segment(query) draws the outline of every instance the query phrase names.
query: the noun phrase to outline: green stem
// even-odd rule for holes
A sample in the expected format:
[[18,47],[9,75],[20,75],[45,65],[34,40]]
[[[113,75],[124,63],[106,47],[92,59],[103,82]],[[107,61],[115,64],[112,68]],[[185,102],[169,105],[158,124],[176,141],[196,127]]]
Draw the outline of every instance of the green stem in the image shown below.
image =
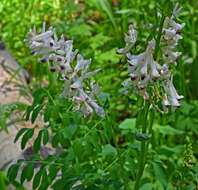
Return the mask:
[[156,61],[160,47],[160,43],[162,32],[163,27],[165,18],[165,15],[162,15],[162,17],[160,23],[158,34],[156,40],[156,44],[154,54],[154,58]]
[[151,142],[152,146],[153,149],[155,145],[155,143],[153,133],[153,129],[152,129],[154,121],[155,115],[155,111],[153,108],[150,110],[149,119],[149,123],[148,134],[151,135],[151,139],[148,141],[147,145],[147,149],[148,151],[149,142]]
[[[149,141],[146,145],[146,141],[141,141],[141,147],[139,157],[139,165],[137,177],[135,183],[134,190],[139,190],[140,183],[144,170],[146,162],[146,155],[148,148]],[[146,133],[147,131],[147,125],[149,129],[148,133],[151,134],[152,134],[152,127],[154,119],[154,111],[150,116],[150,120],[149,124],[147,124],[149,109],[150,104],[146,102],[146,104],[144,108],[144,114],[142,119],[143,123],[142,129],[142,133]],[[158,56],[158,54],[160,47],[160,42],[162,34],[163,27],[165,18],[165,15],[162,15],[162,17],[160,23],[158,34],[156,40],[156,44],[154,52],[154,59],[156,60]],[[139,115],[138,117],[138,123],[139,121]],[[138,114],[142,114],[141,112]],[[140,116],[141,118],[141,115]]]
[[[141,141],[141,148],[139,156],[139,167],[137,177],[135,183],[134,190],[138,190],[139,188],[140,181],[142,177],[145,165],[146,161],[145,163],[146,147],[146,143],[145,141]],[[147,119],[149,111],[149,103],[146,102],[146,104],[144,108],[143,122],[142,125],[143,125],[142,128],[142,133],[146,133],[147,129]]]

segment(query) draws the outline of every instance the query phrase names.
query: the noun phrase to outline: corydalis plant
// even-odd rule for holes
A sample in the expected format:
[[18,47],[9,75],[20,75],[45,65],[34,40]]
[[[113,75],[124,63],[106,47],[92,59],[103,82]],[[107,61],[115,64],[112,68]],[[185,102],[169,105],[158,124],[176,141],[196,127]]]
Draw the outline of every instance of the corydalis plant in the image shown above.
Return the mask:
[[[176,6],[171,17],[162,18],[163,22],[161,27],[153,38],[153,39],[148,42],[146,50],[142,53],[135,55],[131,54],[132,49],[136,43],[137,37],[137,32],[132,24],[131,26],[130,24],[128,34],[125,35],[125,42],[126,44],[125,48],[119,49],[118,52],[124,55],[128,60],[129,65],[128,68],[130,78],[124,81],[123,84],[126,93],[128,93],[130,89],[135,89],[138,94],[142,96],[156,106],[157,102],[161,101],[164,108],[171,106],[176,107],[180,106],[180,101],[183,97],[178,94],[173,84],[173,75],[171,69],[173,65],[175,65],[181,53],[176,51],[178,42],[182,37],[180,33],[185,24],[180,24],[175,21],[180,9]],[[159,51],[162,56],[158,57],[157,55]]]
[[156,107],[158,111],[162,111],[158,106],[159,102],[163,104],[164,110],[166,110],[168,106],[178,107],[180,104],[179,100],[184,97],[179,95],[178,94],[173,84],[173,73],[171,68],[175,65],[179,57],[180,53],[176,51],[178,42],[182,37],[180,34],[181,29],[184,27],[184,24],[180,24],[175,21],[180,9],[176,6],[171,17],[166,17],[163,15],[161,16],[161,20],[158,28],[155,33],[151,34],[153,37],[148,43],[145,51],[136,55],[131,53],[135,44],[137,40],[137,32],[132,24],[129,26],[129,30],[125,37],[126,46],[123,48],[118,50],[118,53],[124,54],[128,61],[129,78],[123,82],[124,89],[127,94],[131,90],[135,89],[138,94],[143,97],[145,101],[141,103],[143,105],[137,117],[136,123],[136,127],[141,129],[141,133],[136,134],[136,137],[143,137],[141,138],[135,138],[141,141],[139,154],[138,165],[138,169],[134,185],[134,190],[138,190],[140,186],[140,182],[144,171],[145,166],[147,162],[146,157],[147,151],[149,147],[149,141],[145,142],[152,136],[152,127],[154,120],[154,111],[152,107]]
[[38,55],[42,58],[39,59],[40,62],[50,62],[50,71],[59,73],[64,81],[64,90],[62,94],[65,97],[71,99],[75,104],[75,110],[81,111],[85,116],[89,116],[95,111],[99,116],[104,117],[105,114],[103,108],[98,105],[96,101],[96,96],[99,92],[99,87],[93,80],[89,86],[87,80],[98,72],[98,70],[90,72],[88,70],[92,60],[85,60],[82,55],[77,52],[79,51],[73,49],[73,40],[65,40],[63,34],[59,40],[54,30],[51,26],[46,32],[45,25],[43,23],[42,33],[37,33],[35,28],[29,32],[27,40],[28,45],[30,48],[33,55]]

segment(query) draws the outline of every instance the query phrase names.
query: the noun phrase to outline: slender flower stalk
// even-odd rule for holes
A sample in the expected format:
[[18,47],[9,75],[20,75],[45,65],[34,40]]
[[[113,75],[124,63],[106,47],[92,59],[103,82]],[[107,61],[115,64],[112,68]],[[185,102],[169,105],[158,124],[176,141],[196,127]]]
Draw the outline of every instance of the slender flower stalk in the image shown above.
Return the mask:
[[[146,152],[147,150],[146,141],[141,141],[140,151],[139,158],[139,166],[137,175],[134,187],[134,190],[138,190],[139,189],[140,181],[142,177],[144,170],[146,162]],[[142,128],[142,134],[146,134],[147,130],[147,122],[149,110],[149,105],[150,107],[149,103],[145,102],[145,105],[143,115],[144,113],[142,120],[143,121]]]
[[[130,24],[128,34],[125,35],[125,41],[126,45],[125,48],[119,49],[118,52],[124,55],[127,59],[128,63],[129,78],[124,81],[123,84],[125,95],[131,91],[136,92],[140,96],[142,96],[145,102],[144,107],[143,117],[141,116],[143,112],[140,112],[137,118],[142,118],[142,123],[137,119],[136,125],[140,125],[142,128],[142,136],[146,135],[151,137],[152,133],[152,127],[154,120],[154,115],[153,113],[149,119],[148,115],[150,107],[156,108],[161,111],[158,105],[160,101],[165,112],[168,107],[180,107],[180,100],[184,97],[178,94],[173,84],[173,75],[171,69],[176,64],[181,53],[176,51],[178,42],[182,37],[180,33],[185,24],[180,24],[175,21],[176,17],[181,9],[176,5],[174,9],[171,17],[165,17],[165,15],[162,15],[158,30],[156,32],[156,36],[148,42],[147,46],[145,51],[137,55],[131,54],[132,49],[135,44],[137,40],[137,33],[134,26]],[[141,141],[139,157],[138,170],[134,187],[134,190],[138,190],[140,186],[141,179],[143,174],[146,163],[146,156],[148,148],[149,142],[146,142],[145,139]]]

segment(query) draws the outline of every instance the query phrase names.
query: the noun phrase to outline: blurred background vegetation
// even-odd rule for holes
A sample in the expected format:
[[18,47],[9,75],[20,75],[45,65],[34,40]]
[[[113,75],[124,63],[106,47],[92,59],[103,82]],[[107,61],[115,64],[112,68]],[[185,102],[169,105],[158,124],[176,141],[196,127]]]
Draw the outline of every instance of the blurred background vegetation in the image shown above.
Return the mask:
[[[156,10],[163,9],[164,3],[169,3],[173,5],[177,2],[184,8],[178,20],[186,25],[183,31],[183,40],[179,47],[180,51],[183,52],[175,71],[176,77],[176,85],[179,92],[185,96],[185,98],[180,109],[173,114],[166,115],[165,117],[157,116],[157,122],[164,126],[172,126],[173,128],[160,129],[157,124],[155,128],[156,132],[156,139],[157,145],[155,157],[158,161],[157,154],[169,166],[166,166],[167,174],[175,168],[181,171],[182,166],[180,158],[187,161],[185,162],[191,164],[193,154],[198,159],[198,101],[198,29],[198,0],[187,0],[170,1],[161,0],[159,1],[153,0],[53,0],[0,0],[0,39],[20,64],[34,77],[33,84],[38,85],[45,77],[47,73],[46,65],[38,64],[36,59],[31,56],[24,40],[29,29],[35,26],[40,29],[44,20],[48,26],[52,26],[56,28],[58,34],[64,34],[66,38],[73,39],[75,47],[79,49],[87,59],[91,57],[93,61],[92,68],[101,68],[101,72],[97,76],[97,80],[101,86],[105,96],[109,96],[109,100],[106,104],[112,117],[119,123],[125,119],[136,115],[137,110],[136,99],[134,96],[128,97],[122,95],[119,91],[122,81],[127,77],[127,65],[124,60],[120,56],[116,54],[116,49],[124,46],[123,35],[127,30],[129,23],[133,23],[138,27],[140,44],[150,35],[150,23],[157,23]],[[188,172],[183,168],[184,175],[177,174],[175,179],[175,186],[179,181],[181,189],[195,189],[198,182],[198,165],[194,164]],[[125,137],[132,120],[128,120],[123,124],[119,125],[119,129],[115,129],[118,140],[118,145],[123,140],[120,136],[120,129],[123,130],[121,134]],[[158,164],[154,168],[154,173],[158,176],[160,170]],[[127,136],[125,141],[129,140],[131,136]],[[181,151],[182,146],[186,151]],[[171,154],[172,158],[168,158]]]

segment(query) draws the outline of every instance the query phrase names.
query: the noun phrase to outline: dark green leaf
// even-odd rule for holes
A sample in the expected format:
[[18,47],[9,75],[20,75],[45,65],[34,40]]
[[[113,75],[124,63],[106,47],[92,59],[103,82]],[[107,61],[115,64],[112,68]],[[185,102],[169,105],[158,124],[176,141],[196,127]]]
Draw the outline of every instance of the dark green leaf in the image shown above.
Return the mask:
[[50,184],[49,185],[49,181],[46,170],[45,169],[42,175],[42,178],[40,186],[38,190],[47,190]]
[[28,131],[26,131],[26,132],[23,136],[21,143],[21,149],[24,149],[29,139],[32,138],[32,137],[34,133],[34,128],[30,128],[32,129],[28,129]]
[[21,135],[27,131],[29,129],[27,128],[24,128],[20,129],[16,136],[14,140],[14,142],[17,142]]
[[44,129],[43,132],[43,143],[45,146],[48,142],[49,138],[49,134],[47,129]]
[[27,165],[23,168],[21,175],[21,181],[22,185],[23,183],[27,178],[27,181],[30,181],[32,179],[34,172],[34,165],[35,164],[31,163]]
[[8,170],[7,175],[10,182],[13,182],[17,176],[18,171],[20,166],[19,164],[15,164],[11,166]]
[[41,143],[42,135],[43,130],[40,130],[38,135],[35,141],[34,140],[33,149],[36,154],[40,149],[41,147]]
[[37,105],[36,108],[34,108],[33,112],[32,110],[31,118],[31,122],[34,123],[39,113],[43,107],[43,105]]
[[168,184],[167,179],[165,172],[163,168],[160,164],[160,163],[155,162],[151,163],[153,164],[154,174],[155,172],[156,179],[158,179],[161,184],[162,184],[165,189],[167,185]]
[[49,173],[48,175],[51,181],[52,182],[55,178],[57,175],[58,170],[60,170],[54,165],[52,163],[49,167],[49,171],[48,169]]
[[33,189],[36,189],[40,184],[41,178],[45,169],[46,168],[41,167],[41,168],[36,174],[34,177],[33,182]]
[[108,144],[104,146],[102,150],[102,155],[105,156],[112,156],[113,157],[117,155],[117,151],[116,148],[115,148],[110,144]]

